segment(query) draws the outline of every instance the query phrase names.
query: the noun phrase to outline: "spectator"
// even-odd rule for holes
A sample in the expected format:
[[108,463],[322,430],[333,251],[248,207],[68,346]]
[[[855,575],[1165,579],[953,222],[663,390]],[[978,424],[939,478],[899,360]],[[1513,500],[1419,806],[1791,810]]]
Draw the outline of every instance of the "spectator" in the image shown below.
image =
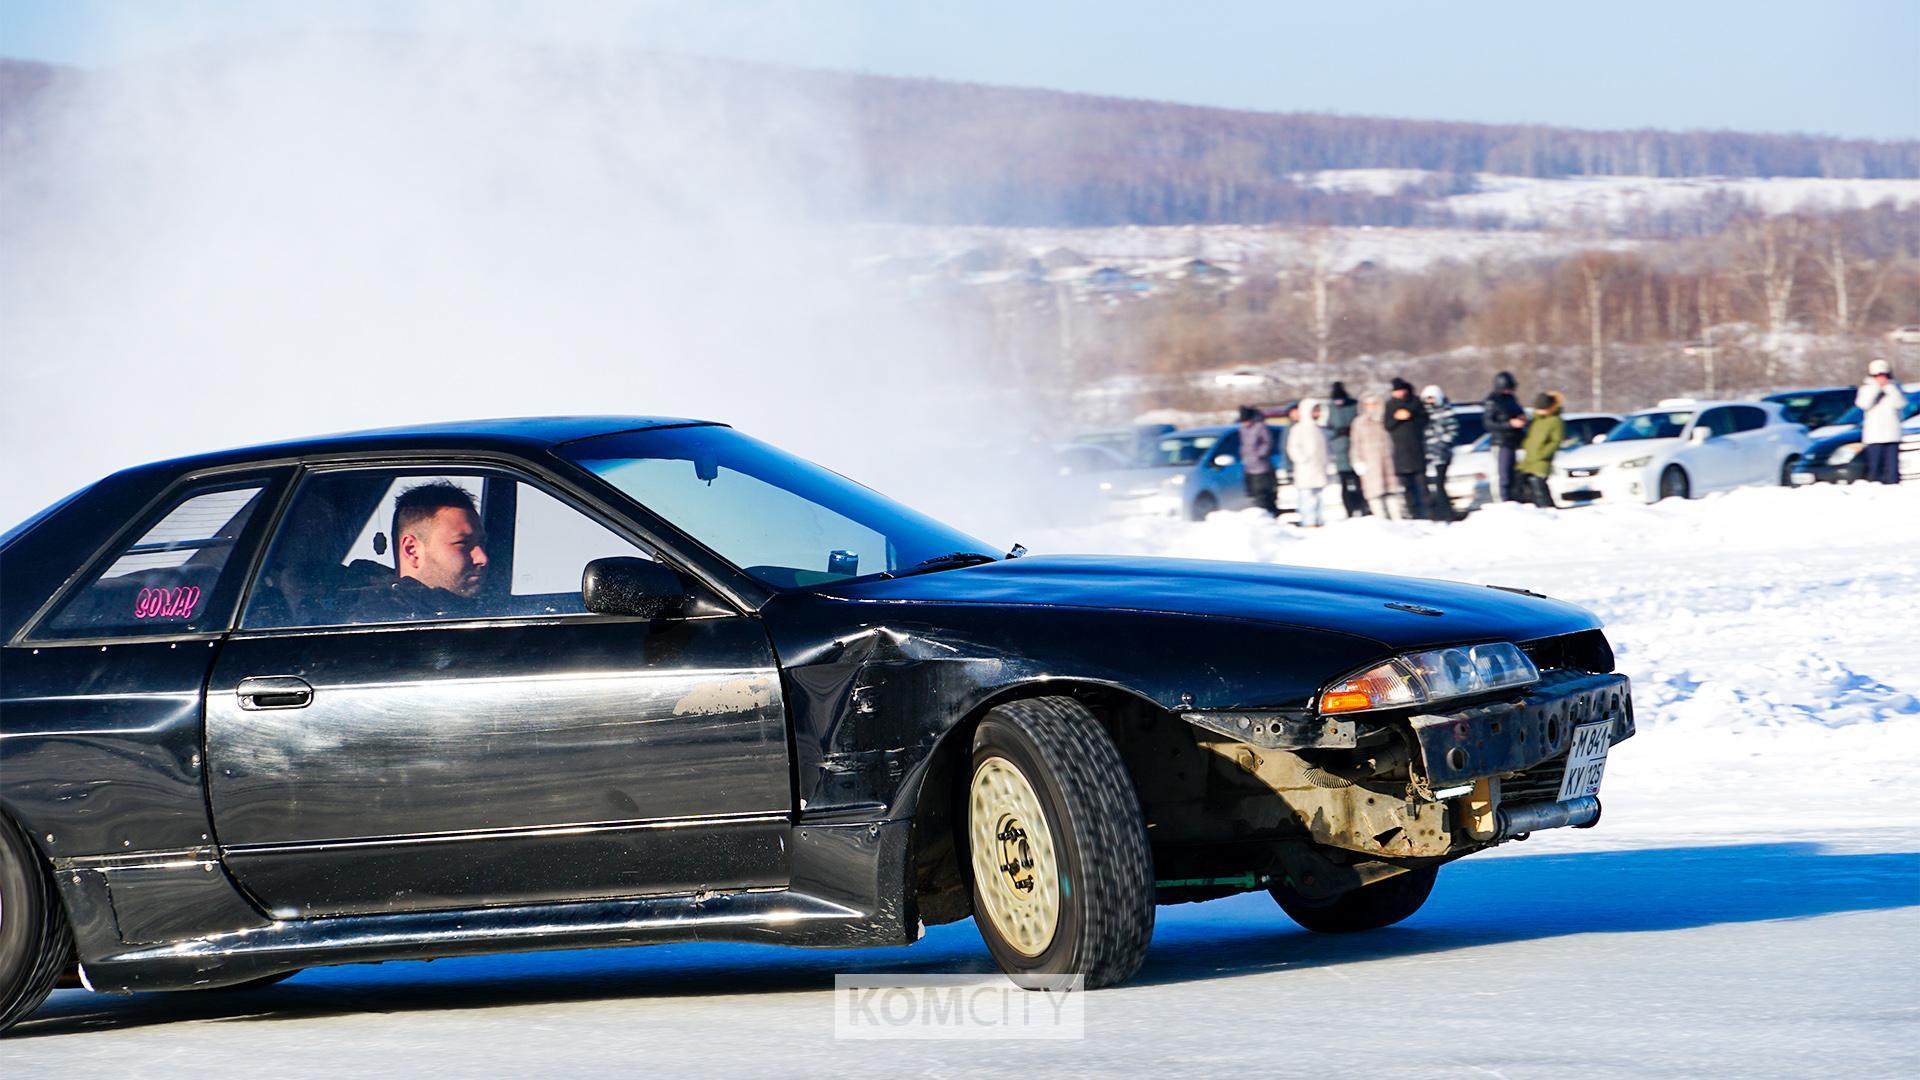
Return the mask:
[[1246,493],[1251,501],[1270,516],[1277,516],[1277,484],[1272,461],[1274,446],[1273,437],[1262,411],[1250,406],[1241,406],[1238,419],[1240,456]]
[[1897,484],[1899,480],[1899,454],[1902,435],[1902,416],[1908,400],[1892,374],[1890,364],[1884,358],[1875,358],[1869,364],[1867,381],[1857,390],[1856,403],[1863,413],[1862,434],[1865,479],[1870,482]]
[[1428,422],[1427,411],[1413,393],[1413,385],[1401,378],[1394,378],[1391,385],[1391,397],[1387,403],[1384,424],[1392,443],[1392,464],[1407,503],[1407,513],[1414,518],[1427,517],[1424,497],[1424,482],[1426,467],[1424,439]]
[[1344,509],[1349,517],[1366,516],[1369,512],[1366,498],[1350,455],[1351,428],[1358,411],[1358,406],[1340,380],[1332,383],[1331,394],[1326,406],[1326,425],[1332,468],[1338,472]]
[[1428,424],[1425,436],[1425,459],[1428,476],[1427,494],[1430,517],[1438,522],[1453,520],[1452,506],[1446,487],[1448,473],[1459,434],[1459,421],[1444,390],[1436,384],[1423,388],[1420,396],[1428,412]]
[[1393,467],[1392,444],[1382,421],[1382,402],[1377,398],[1368,398],[1362,402],[1352,426],[1351,458],[1372,514],[1391,519],[1399,519],[1405,516],[1401,501],[1401,488]]
[[1552,461],[1565,437],[1565,425],[1561,413],[1564,398],[1557,392],[1547,392],[1537,396],[1534,402],[1535,411],[1525,437],[1523,456],[1517,467],[1525,501],[1550,509],[1556,507],[1547,480],[1551,472]]
[[1492,392],[1483,403],[1485,425],[1496,460],[1492,501],[1518,501],[1520,496],[1515,487],[1515,463],[1516,453],[1526,433],[1527,417],[1515,394],[1516,385],[1513,375],[1503,371],[1494,376]]
[[1308,399],[1302,401],[1290,414],[1293,421],[1286,435],[1285,448],[1296,491],[1296,501],[1300,526],[1307,528],[1316,528],[1322,526],[1321,499],[1329,480],[1330,452],[1329,441],[1320,425],[1325,412],[1318,402]]

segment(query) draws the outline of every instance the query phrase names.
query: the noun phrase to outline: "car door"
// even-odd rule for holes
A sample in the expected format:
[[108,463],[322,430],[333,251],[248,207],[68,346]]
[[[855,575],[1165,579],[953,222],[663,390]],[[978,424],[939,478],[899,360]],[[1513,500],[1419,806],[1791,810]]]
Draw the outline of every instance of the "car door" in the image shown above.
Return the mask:
[[[323,468],[304,475],[253,582],[240,626],[220,651],[208,685],[206,711],[209,795],[218,844],[231,874],[279,917],[437,909],[785,885],[791,788],[783,705],[773,654],[757,620],[706,596],[695,611],[655,620],[588,615],[579,599],[581,571],[590,559],[609,556],[659,557],[572,501],[565,490],[504,467],[450,463],[437,466]],[[402,496],[434,486],[454,503],[466,492],[487,554],[484,580],[473,596],[396,610]]]
[[1214,495],[1221,509],[1237,510],[1252,505],[1245,491],[1244,465],[1240,451],[1240,436],[1237,428],[1226,432],[1204,453],[1198,473],[1202,478],[1203,488]]
[[1729,406],[1732,417],[1732,431],[1728,439],[1738,453],[1735,460],[1738,478],[1736,483],[1744,485],[1776,483],[1780,480],[1779,467],[1788,451],[1784,438],[1791,424],[1768,424],[1768,412],[1758,407],[1747,405]]
[[[1739,448],[1731,439],[1734,423],[1733,411],[1724,405],[1703,410],[1688,435],[1689,443],[1680,451],[1694,494],[1725,489],[1739,484],[1742,466]],[[1708,433],[1704,439],[1697,435],[1701,431]]]

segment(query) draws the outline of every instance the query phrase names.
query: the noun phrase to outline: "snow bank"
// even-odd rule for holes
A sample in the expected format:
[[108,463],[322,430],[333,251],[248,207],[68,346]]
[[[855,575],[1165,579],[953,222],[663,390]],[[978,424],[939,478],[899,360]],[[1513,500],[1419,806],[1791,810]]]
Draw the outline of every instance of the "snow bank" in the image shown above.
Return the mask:
[[1054,530],[1025,540],[1033,552],[1098,552],[1291,563],[1519,586],[1581,604],[1604,618],[1622,670],[1633,679],[1640,737],[1616,750],[1607,782],[1609,826],[1579,842],[1638,843],[1678,831],[1819,833],[1920,827],[1920,678],[1920,488],[1819,485],[1804,489],[1752,488],[1689,502],[1547,511],[1523,506],[1492,506],[1455,525],[1344,519],[1311,533],[1253,512],[1216,514],[1204,523],[1139,519],[1112,526]]

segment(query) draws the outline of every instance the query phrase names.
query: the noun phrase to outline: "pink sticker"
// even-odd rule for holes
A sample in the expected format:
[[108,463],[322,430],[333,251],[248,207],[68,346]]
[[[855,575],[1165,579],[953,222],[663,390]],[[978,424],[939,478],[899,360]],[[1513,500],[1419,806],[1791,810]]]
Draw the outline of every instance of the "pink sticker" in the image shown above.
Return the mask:
[[172,588],[154,588],[142,589],[137,596],[134,612],[136,619],[163,618],[190,618],[201,596],[201,590],[197,585]]

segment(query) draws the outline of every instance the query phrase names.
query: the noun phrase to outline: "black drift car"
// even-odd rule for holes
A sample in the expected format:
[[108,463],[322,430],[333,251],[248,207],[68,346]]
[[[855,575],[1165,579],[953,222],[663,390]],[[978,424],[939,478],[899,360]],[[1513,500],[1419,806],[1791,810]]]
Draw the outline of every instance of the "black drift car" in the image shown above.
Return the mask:
[[1414,913],[1445,862],[1545,828],[1592,825],[1607,747],[1634,733],[1628,686],[1591,614],[1532,594],[1451,583],[1258,565],[1143,559],[1011,556],[722,425],[642,418],[551,418],[471,423],[333,436],[152,464],[108,477],[0,538],[0,1027],[29,1016],[64,971],[98,991],[186,990],[270,979],[310,965],[702,938],[829,946],[909,944],[925,925],[972,917],[1004,970],[1111,984],[1136,972],[1148,944],[1156,906],[1264,888],[1302,925],[1325,932],[1376,929]]

